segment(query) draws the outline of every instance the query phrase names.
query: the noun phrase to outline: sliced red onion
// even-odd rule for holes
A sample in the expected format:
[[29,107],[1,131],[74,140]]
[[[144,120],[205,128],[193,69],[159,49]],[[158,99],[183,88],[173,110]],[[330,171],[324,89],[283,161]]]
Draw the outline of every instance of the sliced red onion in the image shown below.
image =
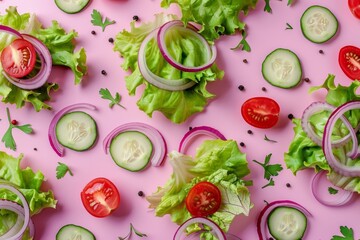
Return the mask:
[[225,136],[216,129],[208,126],[201,126],[199,127],[195,127],[193,128],[185,134],[180,143],[178,150],[178,152],[186,154],[185,153],[186,147],[187,145],[195,136],[200,135],[206,135],[217,139],[226,140]]
[[14,29],[4,25],[0,25],[0,32],[2,32],[12,35],[17,38],[22,38],[22,34],[21,33]]
[[22,37],[33,45],[40,59],[41,63],[41,68],[37,75],[33,77],[28,79],[24,79],[14,78],[10,76],[4,71],[2,73],[7,79],[10,82],[16,86],[23,89],[31,90],[39,88],[45,84],[49,77],[51,72],[52,66],[52,60],[51,55],[48,49],[41,41],[34,37],[30,35],[26,34],[22,34]]
[[151,126],[147,124],[138,122],[132,122],[134,123],[129,123],[119,126],[110,132],[105,138],[103,142],[103,147],[105,154],[108,154],[108,149],[113,138],[120,133],[128,131],[138,131],[144,134],[149,138],[153,145],[153,150],[151,158],[151,164],[156,167],[160,166],[165,158],[167,152],[167,148],[165,140],[162,135],[158,130]]
[[[304,110],[301,121],[302,128],[309,138],[315,143],[320,146],[322,146],[322,137],[316,134],[311,125],[309,120],[311,116],[317,113],[323,111],[327,111],[332,112],[337,108],[327,103],[321,102],[314,102],[308,107]],[[341,120],[346,126],[349,129],[350,133],[344,137],[340,139],[331,142],[332,146],[333,147],[340,147],[346,144],[350,139],[354,139],[356,137],[356,133],[357,129],[354,130],[348,120],[343,116],[340,117]],[[348,154],[349,156],[353,156],[356,152],[357,151],[354,147]]]
[[[356,177],[360,176],[360,166],[347,166],[339,162],[334,155],[332,150],[331,137],[335,124],[346,112],[351,110],[360,109],[360,101],[352,101],[344,104],[334,110],[330,116],[325,126],[323,138],[323,148],[324,154],[328,163],[333,169],[336,172],[344,176]],[[352,153],[347,155],[353,158],[358,155],[358,143],[357,138],[355,133],[355,137],[353,137],[353,144],[351,152]]]
[[[0,182],[0,188],[6,189],[12,192],[17,195],[21,202],[22,207],[17,205],[17,204],[9,201],[3,200],[0,201],[0,209],[6,209],[14,212],[18,214],[18,218],[23,219],[22,224],[22,225],[18,221],[20,220],[17,220],[16,224],[13,226],[14,230],[10,229],[9,232],[0,237],[0,240],[20,240],[22,237],[28,226],[31,226],[30,221],[30,212],[28,203],[22,193],[13,186],[4,182]],[[32,226],[32,233],[30,230],[30,233],[34,234],[34,229]]]
[[65,114],[71,111],[81,108],[83,108],[91,110],[96,110],[96,108],[94,105],[86,103],[77,103],[79,104],[74,104],[66,107],[56,113],[50,123],[48,132],[48,136],[50,144],[53,149],[57,154],[58,156],[63,157],[64,155],[64,148],[57,140],[55,131],[56,125],[60,118]]
[[[198,72],[206,69],[210,67],[215,62],[217,55],[217,51],[215,45],[211,45],[211,48],[207,41],[202,35],[198,33],[199,30],[194,26],[188,23],[186,27],[184,25],[182,21],[178,20],[174,20],[166,23],[159,28],[157,35],[157,42],[161,53],[165,60],[171,65],[177,69],[182,71],[189,72]],[[186,66],[180,63],[174,59],[168,51],[165,40],[166,34],[169,30],[175,28],[181,28],[182,31],[187,31],[190,35],[194,36],[199,39],[202,43],[203,47],[207,50],[207,58],[208,58],[206,63],[200,66],[190,67],[192,66]]]
[[182,240],[186,239],[187,235],[186,231],[187,227],[188,227],[194,224],[198,224],[205,225],[211,228],[211,230],[210,232],[219,240],[225,240],[227,239],[224,233],[218,225],[212,221],[206,218],[200,217],[193,217],[195,218],[191,218],[183,223],[177,230],[174,235],[173,240]]
[[326,181],[327,185],[329,183],[328,179],[326,177],[326,172],[324,171],[320,171],[313,177],[312,182],[312,192],[316,200],[322,204],[328,206],[335,207],[342,206],[348,203],[352,199],[354,195],[353,192],[342,189],[336,189],[339,191],[334,195],[330,196],[327,189],[326,190],[326,194],[321,194],[320,190],[324,190],[324,185],[323,187],[322,181]]
[[261,211],[257,221],[257,231],[259,239],[260,240],[268,240],[269,236],[268,230],[267,221],[269,215],[275,208],[280,207],[291,207],[296,209],[302,212],[306,217],[310,217],[311,213],[305,208],[301,205],[297,203],[290,200],[278,200],[280,201],[275,201],[270,203],[266,205],[262,211]]
[[150,40],[155,39],[158,29],[152,31],[143,41],[141,44],[138,55],[138,63],[139,69],[141,73],[145,80],[157,87],[165,90],[174,91],[181,91],[189,88],[195,85],[197,83],[193,81],[188,79],[166,79],[159,76],[153,73],[148,67],[146,60],[146,47]]

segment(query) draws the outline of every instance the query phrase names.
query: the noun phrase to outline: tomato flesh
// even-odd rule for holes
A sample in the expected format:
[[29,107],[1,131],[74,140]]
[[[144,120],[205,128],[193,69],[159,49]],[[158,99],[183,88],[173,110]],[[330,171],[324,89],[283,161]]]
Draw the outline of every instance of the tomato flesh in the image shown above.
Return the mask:
[[105,178],[96,178],[90,182],[86,185],[81,193],[81,199],[84,206],[87,211],[92,215],[96,217],[105,217],[107,216],[116,209],[117,209],[120,203],[120,195],[115,185],[109,180]]
[[353,80],[357,79],[360,80],[360,49],[354,46],[345,46],[339,50],[339,64],[344,73],[351,79]]
[[355,17],[360,19],[360,0],[348,0],[348,4],[351,11]]
[[243,104],[241,108],[241,113],[245,121],[250,125],[255,127],[264,129],[273,127],[277,123],[279,118],[280,108],[276,101],[270,98],[262,97],[256,97],[247,100]]
[[212,214],[216,212],[220,208],[221,202],[221,193],[219,189],[213,184],[209,182],[200,182],[193,186],[189,192],[186,198],[186,206],[191,215],[195,217],[204,217]]
[[34,47],[31,43],[24,39],[15,39],[11,44],[4,48],[1,54],[1,63],[4,70],[10,77],[20,78],[24,77],[30,73],[33,69],[35,65],[36,59],[36,52]]

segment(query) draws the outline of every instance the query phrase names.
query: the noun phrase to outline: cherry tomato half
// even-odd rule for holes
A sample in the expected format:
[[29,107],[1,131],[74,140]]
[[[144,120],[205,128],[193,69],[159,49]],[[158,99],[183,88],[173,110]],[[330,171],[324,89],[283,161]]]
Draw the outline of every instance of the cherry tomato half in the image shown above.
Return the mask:
[[360,0],[348,0],[348,4],[351,11],[355,17],[360,19]]
[[278,121],[279,117],[280,108],[278,104],[275,100],[269,98],[263,97],[256,97],[246,100],[248,101],[244,102],[241,108],[241,113],[245,121],[249,124],[255,127],[264,129],[273,127]]
[[191,188],[186,198],[186,206],[191,215],[195,217],[204,217],[214,213],[218,210],[221,204],[221,193],[219,189],[213,184],[209,182],[199,182]]
[[87,211],[92,215],[96,217],[105,217],[109,215],[113,211],[118,208],[120,201],[120,195],[115,185],[109,180],[105,178],[95,178],[90,182],[86,185],[81,193],[81,199],[84,206]]
[[33,69],[35,65],[36,59],[36,52],[34,47],[31,43],[24,39],[15,39],[11,44],[4,48],[1,54],[1,63],[3,68],[6,73],[12,77],[21,78],[29,74]]
[[339,57],[338,61],[340,66],[343,71],[349,78],[353,80],[357,79],[360,80],[360,49],[354,46],[345,46],[339,50]]

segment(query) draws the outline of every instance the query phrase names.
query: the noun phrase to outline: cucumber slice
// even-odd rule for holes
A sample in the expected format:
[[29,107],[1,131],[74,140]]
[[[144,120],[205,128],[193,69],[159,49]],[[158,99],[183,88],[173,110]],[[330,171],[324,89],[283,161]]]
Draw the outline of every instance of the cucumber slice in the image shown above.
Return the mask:
[[56,236],[56,240],[96,240],[96,239],[92,232],[91,232],[87,229],[83,227],[72,224],[69,224],[64,226],[57,232]]
[[294,208],[290,207],[276,207],[269,215],[267,221],[270,234],[277,240],[298,240],[302,239],[305,233],[307,226],[307,219],[305,215],[300,211]]
[[55,4],[56,4],[58,8],[66,13],[72,14],[77,13],[84,9],[87,6],[90,1],[91,0],[55,0]]
[[302,76],[302,68],[299,59],[295,53],[287,49],[279,48],[268,54],[262,64],[262,72],[264,79],[274,86],[282,88],[290,88],[294,87],[300,83]]
[[305,10],[300,20],[302,33],[306,38],[312,42],[317,43],[323,43],[331,39],[336,33],[338,29],[338,21],[334,14],[327,8],[322,6],[314,5]]
[[95,144],[97,137],[97,126],[95,120],[88,114],[84,112],[80,111],[75,111],[63,115],[59,120],[56,125],[55,131],[56,133],[56,137],[60,144],[70,149],[77,151],[84,151],[89,149]]
[[149,162],[152,154],[153,147],[152,143],[148,137],[144,134],[140,132],[136,131],[127,131],[119,134],[113,138],[110,144],[110,154],[115,163],[119,166],[127,170],[132,171],[139,171],[145,168]]

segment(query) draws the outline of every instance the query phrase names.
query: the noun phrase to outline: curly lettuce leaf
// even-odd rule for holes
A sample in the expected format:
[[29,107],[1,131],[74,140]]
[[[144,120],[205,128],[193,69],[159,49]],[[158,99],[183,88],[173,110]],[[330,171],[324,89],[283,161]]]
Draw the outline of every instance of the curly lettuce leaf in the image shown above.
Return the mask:
[[[294,119],[294,137],[289,147],[288,151],[284,155],[284,159],[287,167],[295,174],[300,170],[307,168],[313,168],[317,171],[324,170],[328,171],[328,179],[335,185],[344,189],[360,193],[360,177],[345,177],[338,174],[329,166],[323,152],[322,148],[313,142],[302,129],[300,119]],[[325,99],[327,103],[337,107],[349,101],[360,100],[360,96],[356,94],[356,90],[360,85],[360,81],[354,81],[348,86],[336,85],[334,81],[336,76],[330,75],[321,86],[311,88],[310,93],[324,88],[327,92]],[[325,111],[314,114],[309,120],[310,124],[313,128],[315,133],[322,137],[325,125],[329,117],[330,113]],[[351,141],[348,144],[340,148],[334,148],[333,151],[334,154],[340,162],[349,166],[360,165],[360,159],[350,160],[345,153],[348,152],[351,146]],[[354,128],[360,123],[360,110],[354,110],[345,113],[346,117]],[[338,139],[348,134],[348,130],[339,122],[334,129],[332,136],[333,139]]]
[[[66,33],[64,29],[62,29],[56,21],[52,21],[52,26],[48,28],[43,28],[35,15],[29,13],[19,14],[16,7],[9,7],[4,15],[0,15],[0,24],[11,27],[23,33],[31,34],[43,42],[48,48],[52,56],[53,64],[67,66],[74,72],[75,78],[75,84],[79,84],[87,70],[86,63],[86,55],[83,48],[76,52],[74,51],[75,47],[74,43],[77,33],[73,31]],[[54,83],[49,82],[40,88],[33,90],[27,90],[21,89],[8,82],[6,78],[0,73],[0,96],[2,96],[2,102],[6,103],[15,104],[19,108],[23,107],[27,102],[32,104],[35,110],[39,111],[42,109],[51,109],[51,106],[45,103],[46,101],[50,100],[50,92],[58,89],[58,85]],[[5,33],[0,33],[0,52],[13,41],[14,37]],[[2,71],[2,67],[0,65],[0,72]]]
[[[176,19],[176,16],[172,15],[157,14],[153,23],[146,23],[138,27],[132,21],[130,32],[124,30],[116,36],[114,51],[118,51],[124,59],[122,66],[123,70],[131,70],[132,74],[126,77],[126,86],[130,95],[134,95],[138,86],[145,84],[145,88],[140,99],[137,102],[138,107],[150,117],[156,111],[162,112],[167,118],[176,123],[184,122],[189,117],[194,114],[202,111],[207,104],[208,100],[215,96],[206,90],[207,82],[214,81],[223,77],[223,73],[214,65],[210,68],[200,72],[192,73],[188,73],[180,71],[171,66],[162,56],[156,42],[153,40],[148,43],[145,54],[149,69],[154,73],[161,77],[168,79],[177,79],[182,78],[197,82],[194,86],[188,89],[181,91],[170,91],[161,89],[149,83],[144,79],[139,70],[137,61],[139,48],[145,37],[151,32],[162,25],[166,22]],[[172,53],[174,58],[189,66],[194,66],[204,57],[204,50],[198,46],[196,41],[190,40],[173,31],[170,36],[173,41],[170,41]],[[192,54],[188,55],[189,49],[191,49]]]
[[202,25],[200,32],[207,40],[212,41],[218,39],[220,35],[231,35],[237,30],[245,30],[245,23],[241,22],[239,18],[240,11],[246,15],[250,10],[255,8],[258,0],[223,0],[219,1],[205,0],[194,1],[188,0],[164,0],[160,3],[162,7],[167,8],[173,3],[178,4],[181,9],[182,15],[182,21],[186,24],[189,22],[195,22]]
[[[219,225],[224,231],[228,231],[230,225],[235,216],[241,214],[248,215],[252,206],[249,192],[247,188],[247,182],[241,179],[250,172],[247,163],[245,154],[241,153],[235,141],[230,140],[226,141],[220,140],[207,140],[197,150],[195,158],[174,151],[169,154],[171,164],[173,168],[173,174],[164,187],[159,187],[155,193],[146,198],[150,203],[149,207],[155,209],[156,216],[163,216],[170,213],[172,221],[178,224],[181,224],[188,219],[191,218],[191,214],[187,211],[185,204],[185,198],[192,187],[197,183],[203,181],[207,181],[216,185],[220,190],[222,194],[222,203],[220,209],[215,213],[207,217]],[[200,226],[194,225],[188,228],[188,232],[200,231]],[[211,233],[203,233],[204,239],[212,239]]]

